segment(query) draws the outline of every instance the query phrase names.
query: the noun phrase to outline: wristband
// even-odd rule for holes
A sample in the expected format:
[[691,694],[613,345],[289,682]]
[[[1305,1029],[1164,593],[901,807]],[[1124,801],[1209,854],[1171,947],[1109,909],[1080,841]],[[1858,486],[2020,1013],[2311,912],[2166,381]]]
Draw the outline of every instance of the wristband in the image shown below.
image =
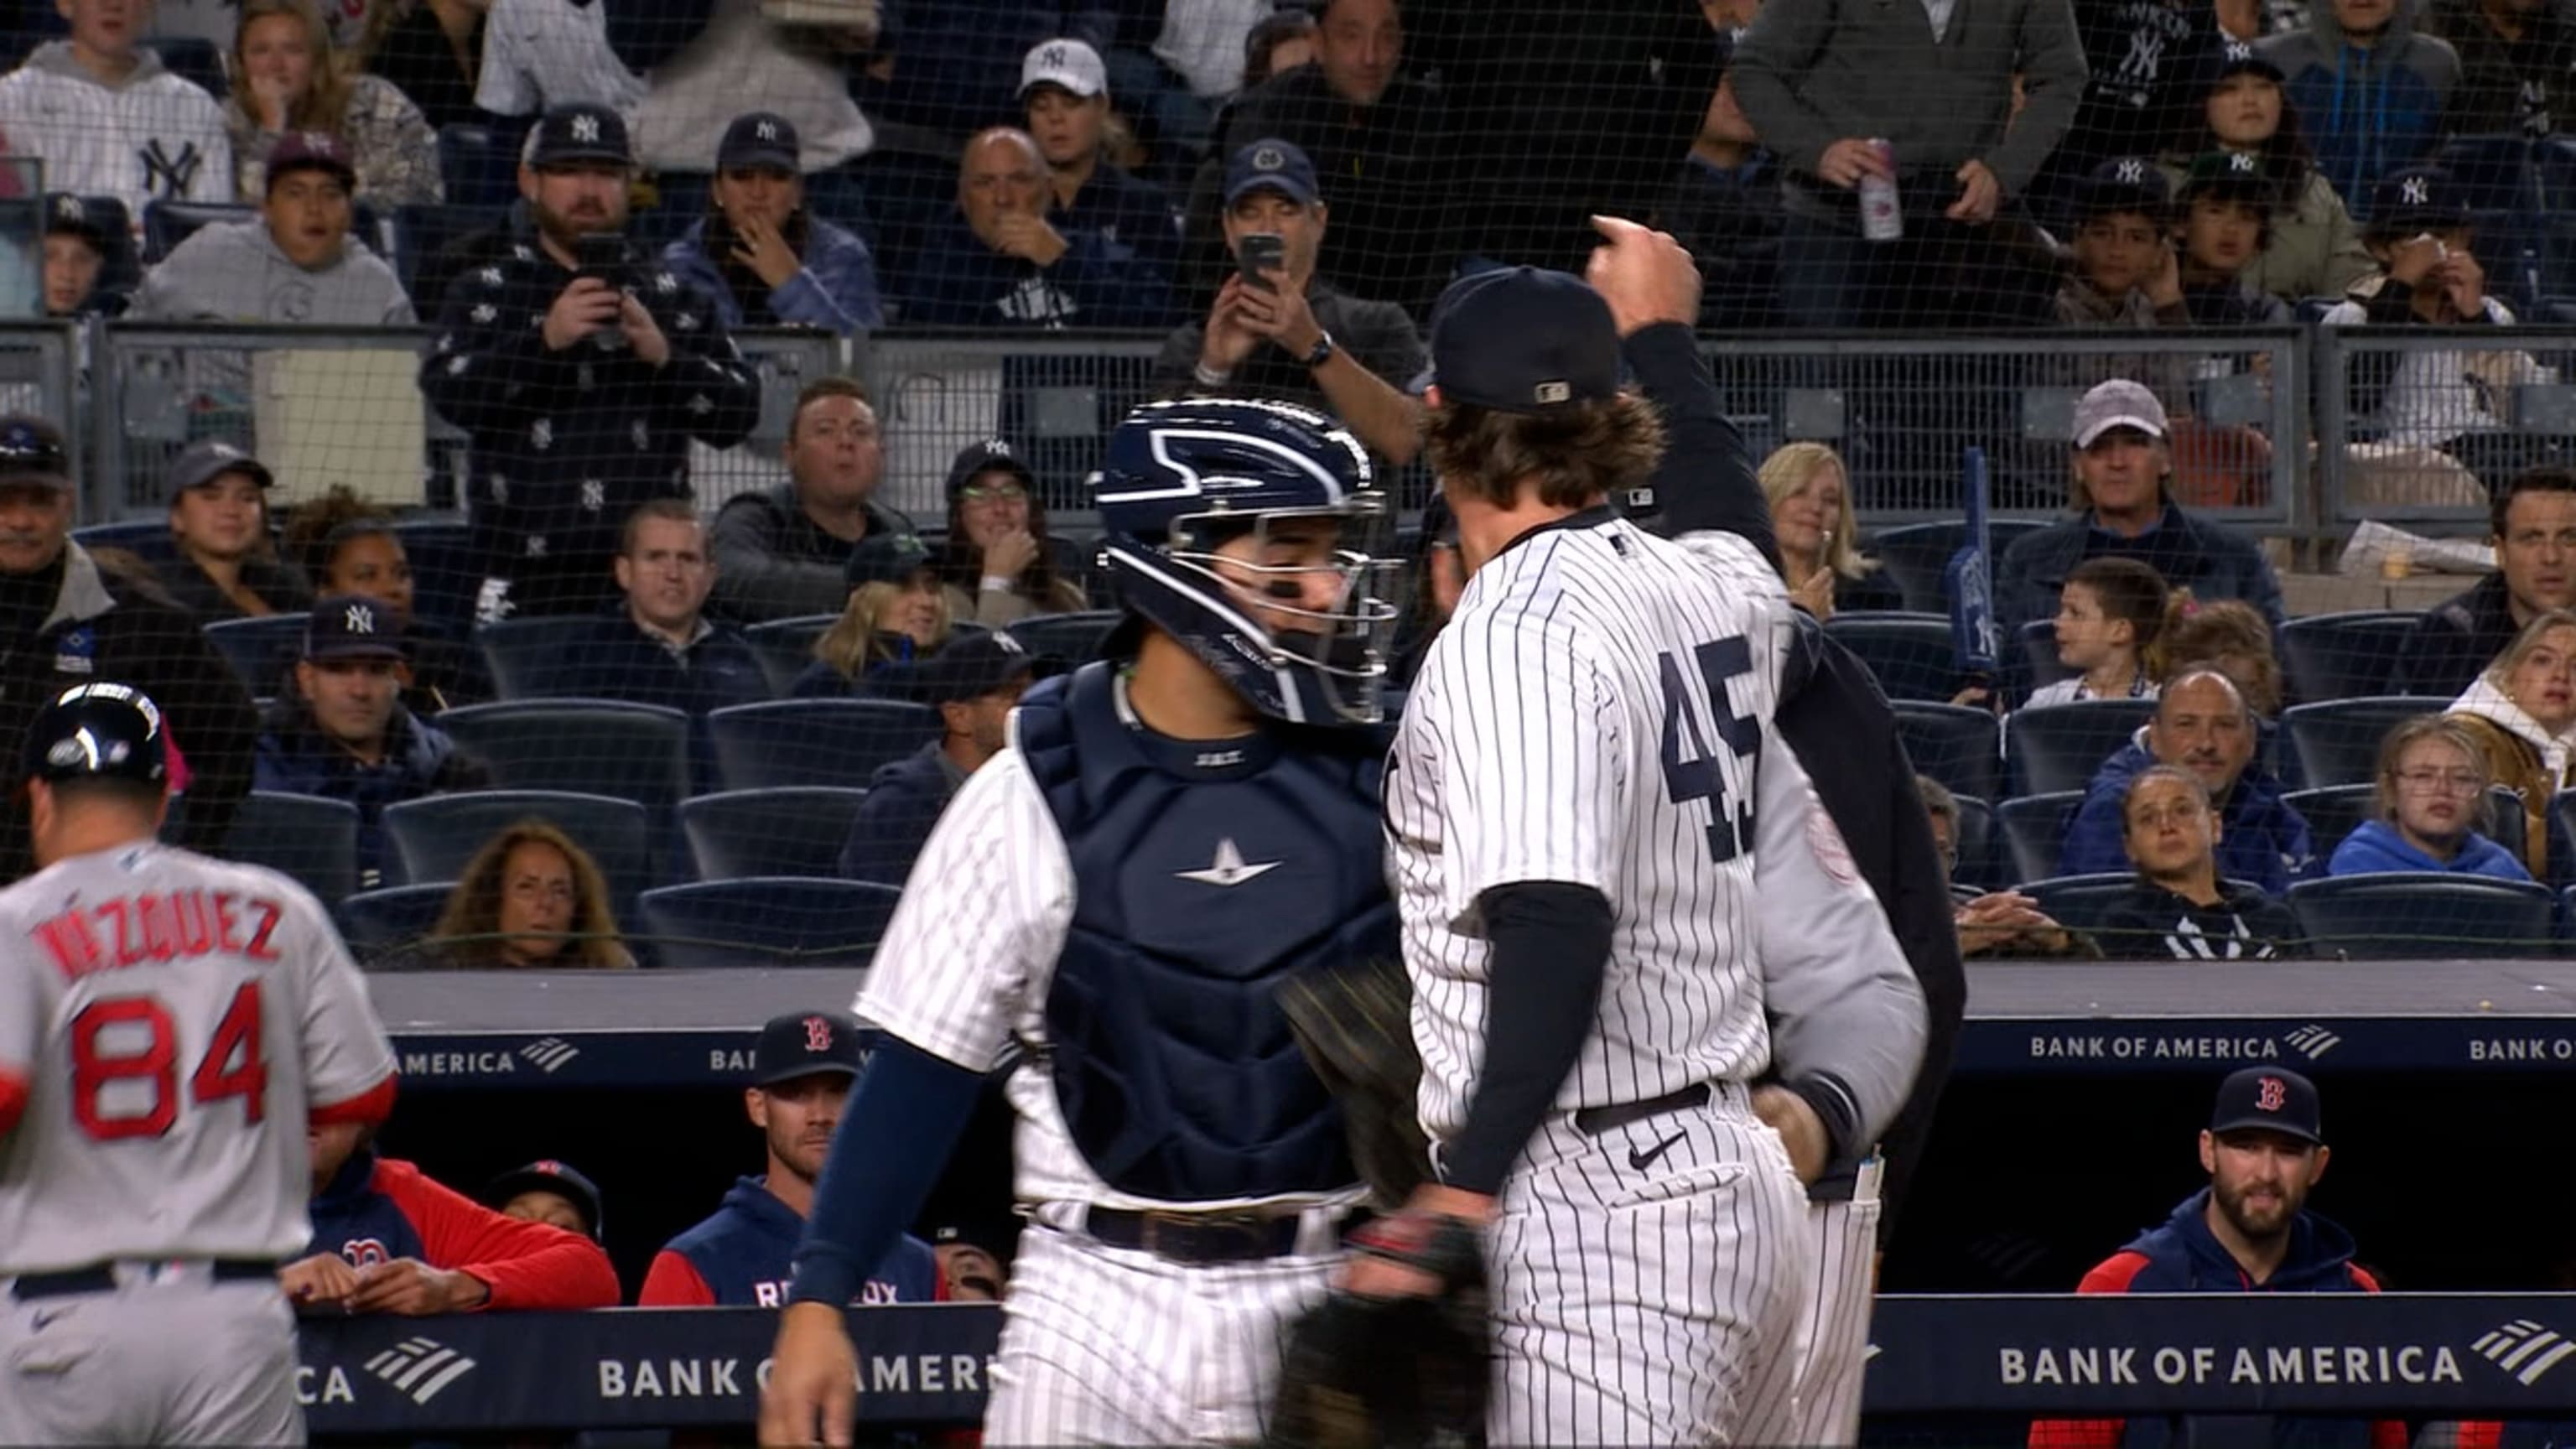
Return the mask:
[[980,582],[980,590],[984,592],[1010,592],[1014,586],[1013,580],[1008,576],[982,575]]
[[1221,386],[1230,381],[1231,372],[1212,368],[1203,362],[1194,365],[1193,374],[1196,381],[1205,386]]

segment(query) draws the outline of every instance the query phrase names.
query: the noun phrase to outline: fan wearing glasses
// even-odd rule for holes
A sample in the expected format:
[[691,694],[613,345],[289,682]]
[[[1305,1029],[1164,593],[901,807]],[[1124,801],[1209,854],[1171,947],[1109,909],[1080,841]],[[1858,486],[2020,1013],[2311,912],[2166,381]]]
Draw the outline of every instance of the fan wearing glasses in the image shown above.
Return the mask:
[[1034,474],[1004,439],[988,438],[969,445],[956,456],[947,481],[948,516],[946,538],[935,566],[954,618],[1000,628],[1036,614],[1083,611],[1089,607],[1075,548],[1050,537]]
[[2440,872],[2516,881],[2531,879],[2515,855],[2478,830],[2489,821],[2491,777],[2484,753],[2461,725],[2441,715],[2427,715],[2401,722],[2385,737],[2376,774],[2375,817],[2360,824],[2335,850],[2328,864],[2329,875],[2395,872]]

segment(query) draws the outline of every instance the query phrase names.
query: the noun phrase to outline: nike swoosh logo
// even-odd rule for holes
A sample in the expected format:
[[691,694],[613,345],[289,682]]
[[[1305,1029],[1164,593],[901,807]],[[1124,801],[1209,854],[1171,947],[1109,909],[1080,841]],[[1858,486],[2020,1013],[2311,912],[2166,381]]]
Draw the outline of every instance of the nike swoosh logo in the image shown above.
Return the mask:
[[31,1315],[31,1327],[33,1331],[41,1332],[70,1312],[69,1308],[58,1308]]
[[1676,1132],[1649,1148],[1641,1150],[1632,1149],[1627,1158],[1632,1169],[1643,1170],[1652,1164],[1686,1136],[1686,1132]]

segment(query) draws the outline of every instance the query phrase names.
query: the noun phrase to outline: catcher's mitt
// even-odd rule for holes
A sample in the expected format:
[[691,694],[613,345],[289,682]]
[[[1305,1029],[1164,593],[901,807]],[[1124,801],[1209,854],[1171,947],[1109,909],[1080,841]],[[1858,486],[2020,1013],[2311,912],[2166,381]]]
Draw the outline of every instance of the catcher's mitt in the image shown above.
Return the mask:
[[1492,1366],[1484,1261],[1475,1229],[1456,1218],[1415,1213],[1380,1220],[1351,1235],[1352,1248],[1421,1269],[1441,1281],[1441,1291],[1432,1297],[1368,1298],[1338,1291],[1289,1327],[1279,1386],[1265,1442],[1274,1449],[1377,1449],[1381,1446],[1442,1446],[1447,1449],[1482,1446]]
[[1411,987],[1400,962],[1374,959],[1292,977],[1278,988],[1280,1004],[1312,1069],[1338,1102],[1344,1115],[1352,1160],[1381,1210],[1391,1211],[1408,1201],[1415,1189],[1430,1178],[1429,1143],[1419,1124],[1417,1095],[1421,1064],[1410,1033]]

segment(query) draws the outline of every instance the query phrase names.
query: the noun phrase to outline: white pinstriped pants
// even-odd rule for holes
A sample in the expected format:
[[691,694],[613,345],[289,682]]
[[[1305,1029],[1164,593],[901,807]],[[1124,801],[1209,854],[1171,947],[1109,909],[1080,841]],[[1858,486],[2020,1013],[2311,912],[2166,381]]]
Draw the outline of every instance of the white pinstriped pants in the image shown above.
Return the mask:
[[1806,1276],[1797,1339],[1799,1369],[1797,1419],[1791,1442],[1804,1446],[1849,1446],[1858,1441],[1874,1280],[1877,1225],[1881,1215],[1878,1159],[1865,1164],[1852,1201],[1813,1203],[1807,1208],[1815,1254]]
[[1752,1116],[1742,1086],[1721,1083],[1704,1106],[1659,1114],[1589,1138],[1562,1115],[1544,1125],[1506,1186],[1492,1251],[1498,1370],[1488,1428],[1491,1444],[1781,1444],[1794,1434],[1797,1324],[1809,1255],[1804,1195],[1777,1134]]
[[1112,1249],[1084,1235],[1033,1223],[1024,1231],[1003,1304],[1005,1321],[991,1375],[984,1441],[988,1446],[1219,1443],[1259,1440],[1275,1396],[1285,1326],[1324,1299],[1341,1259],[1339,1251],[1234,1264],[1183,1265],[1141,1252]]

